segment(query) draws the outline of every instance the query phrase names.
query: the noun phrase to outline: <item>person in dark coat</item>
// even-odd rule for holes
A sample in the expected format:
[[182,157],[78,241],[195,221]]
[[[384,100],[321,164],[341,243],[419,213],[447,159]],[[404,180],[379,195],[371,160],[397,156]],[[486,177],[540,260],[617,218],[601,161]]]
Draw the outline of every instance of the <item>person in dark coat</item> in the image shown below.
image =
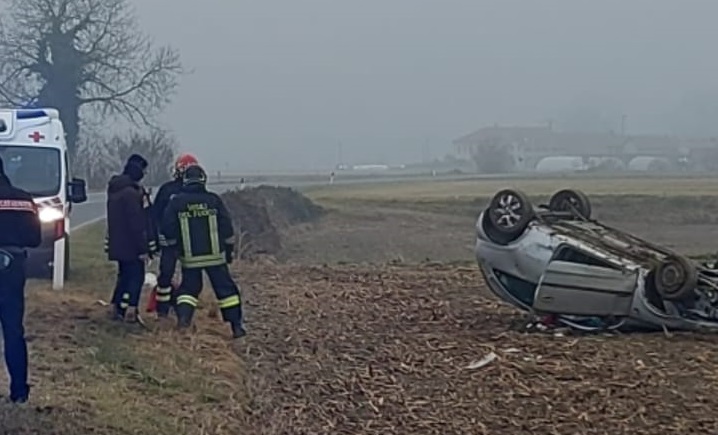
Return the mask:
[[145,276],[145,263],[152,253],[153,231],[147,207],[147,193],[139,183],[144,177],[148,162],[141,156],[133,154],[128,160],[122,173],[111,178],[108,184],[107,195],[107,251],[109,260],[118,263],[118,271],[117,284],[112,298],[113,316],[117,319],[124,319],[130,323],[138,320],[138,305]]
[[0,158],[0,325],[2,330],[5,360],[10,380],[10,402],[23,403],[28,400],[30,389],[28,382],[28,354],[23,321],[25,310],[25,297],[24,292],[26,280],[25,265],[27,254],[25,249],[39,246],[41,242],[41,225],[36,204],[30,194],[13,186],[5,174],[2,160]]

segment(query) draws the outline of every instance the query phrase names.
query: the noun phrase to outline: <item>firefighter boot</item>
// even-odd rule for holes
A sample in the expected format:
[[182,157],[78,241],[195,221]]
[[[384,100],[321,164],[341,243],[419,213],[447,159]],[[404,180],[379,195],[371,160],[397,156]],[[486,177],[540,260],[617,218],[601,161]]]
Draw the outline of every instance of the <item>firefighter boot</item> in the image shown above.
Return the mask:
[[231,327],[234,339],[238,339],[243,337],[246,335],[246,331],[243,326],[241,322],[231,322]]
[[192,319],[194,312],[194,308],[186,304],[181,304],[175,307],[175,311],[177,315],[177,328],[180,330],[188,330],[192,323]]
[[230,320],[231,327],[234,339],[237,339],[246,336],[246,331],[243,324],[243,314],[241,308],[241,304],[239,307],[239,314],[237,319]]

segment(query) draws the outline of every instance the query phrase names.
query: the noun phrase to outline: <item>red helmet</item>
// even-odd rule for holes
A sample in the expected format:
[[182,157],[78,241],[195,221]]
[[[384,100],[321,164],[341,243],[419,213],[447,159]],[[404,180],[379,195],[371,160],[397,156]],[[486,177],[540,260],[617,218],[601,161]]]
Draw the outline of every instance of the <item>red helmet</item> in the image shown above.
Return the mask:
[[197,159],[194,155],[190,154],[182,154],[176,159],[174,167],[174,174],[177,178],[181,177],[184,172],[187,168],[191,166],[198,165],[199,163]]

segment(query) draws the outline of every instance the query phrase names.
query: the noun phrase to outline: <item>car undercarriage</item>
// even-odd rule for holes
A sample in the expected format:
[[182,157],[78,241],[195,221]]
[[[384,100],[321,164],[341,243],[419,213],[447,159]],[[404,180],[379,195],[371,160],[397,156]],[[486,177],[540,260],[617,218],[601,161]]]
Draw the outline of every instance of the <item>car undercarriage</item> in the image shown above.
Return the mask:
[[718,271],[712,264],[700,264],[677,252],[605,224],[593,218],[590,201],[584,193],[574,190],[561,190],[550,197],[549,204],[534,206],[523,192],[512,189],[505,189],[496,193],[477,221],[476,257],[486,281],[493,293],[516,307],[539,316],[551,315],[567,326],[585,330],[646,328],[651,329],[718,329]]

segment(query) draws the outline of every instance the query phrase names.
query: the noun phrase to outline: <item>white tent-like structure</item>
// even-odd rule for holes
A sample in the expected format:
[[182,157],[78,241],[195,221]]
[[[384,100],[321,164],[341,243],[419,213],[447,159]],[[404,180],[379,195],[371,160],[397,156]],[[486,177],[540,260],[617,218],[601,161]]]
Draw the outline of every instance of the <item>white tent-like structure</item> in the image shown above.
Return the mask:
[[582,157],[570,156],[556,156],[552,157],[547,157],[543,158],[536,164],[536,172],[568,172],[584,170],[586,169],[586,165],[585,165]]

